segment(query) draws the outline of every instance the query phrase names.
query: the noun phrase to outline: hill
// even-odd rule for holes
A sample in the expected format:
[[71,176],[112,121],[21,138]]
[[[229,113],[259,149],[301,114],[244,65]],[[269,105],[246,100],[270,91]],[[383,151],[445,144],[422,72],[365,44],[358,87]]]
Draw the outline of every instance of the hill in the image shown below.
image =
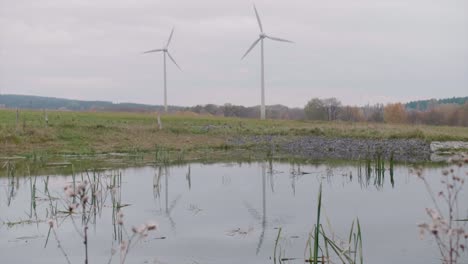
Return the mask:
[[[103,111],[124,111],[128,112],[137,111],[162,111],[164,106],[156,105],[150,105],[130,103],[114,103],[107,101],[90,101],[66,99],[60,98],[23,95],[8,95],[0,95],[0,104],[7,108],[36,109],[66,110],[79,111],[88,111],[92,110]],[[183,108],[180,107],[170,107],[174,110],[178,110]]]

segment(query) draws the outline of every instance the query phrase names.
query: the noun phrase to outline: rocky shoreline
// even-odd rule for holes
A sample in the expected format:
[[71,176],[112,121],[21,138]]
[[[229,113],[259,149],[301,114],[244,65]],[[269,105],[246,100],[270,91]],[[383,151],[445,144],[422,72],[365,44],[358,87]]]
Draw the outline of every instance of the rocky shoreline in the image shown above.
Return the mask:
[[[252,136],[232,139],[229,143],[238,146],[246,146],[250,145],[256,148],[264,148],[312,159],[348,159],[353,160],[382,158],[388,160],[393,159],[394,161],[407,162],[418,162],[431,161],[431,159],[437,152],[434,148],[431,143],[420,139],[367,139],[345,138],[331,138],[316,136],[302,136],[294,137],[272,136]],[[456,144],[452,142],[437,142],[438,149],[447,149],[454,145],[459,146],[468,146],[468,142],[459,142]]]

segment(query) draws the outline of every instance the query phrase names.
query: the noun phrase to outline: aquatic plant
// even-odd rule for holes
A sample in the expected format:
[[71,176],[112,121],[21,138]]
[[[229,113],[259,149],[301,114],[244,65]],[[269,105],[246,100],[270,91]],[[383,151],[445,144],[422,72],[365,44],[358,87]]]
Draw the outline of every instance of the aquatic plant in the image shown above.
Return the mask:
[[[45,245],[46,246],[52,232],[58,247],[68,263],[71,263],[70,259],[63,246],[58,234],[59,223],[62,224],[66,219],[70,219],[72,225],[77,233],[83,241],[84,249],[84,263],[89,264],[88,245],[88,232],[89,224],[95,221],[96,215],[101,213],[108,194],[111,194],[111,201],[113,210],[112,217],[114,228],[114,239],[119,241],[120,261],[121,264],[125,263],[127,257],[133,246],[144,238],[148,236],[149,232],[157,230],[157,222],[149,221],[144,224],[131,227],[131,233],[126,230],[124,223],[124,215],[122,209],[125,205],[121,203],[121,197],[120,193],[122,180],[120,172],[113,173],[108,177],[99,174],[93,171],[91,175],[87,172],[81,175],[81,181],[76,181],[74,176],[72,182],[64,186],[63,191],[64,196],[60,198],[60,203],[65,206],[64,210],[57,210],[57,205],[54,206],[49,192],[47,191],[50,207],[50,217],[47,222],[49,229]],[[112,263],[112,258],[116,254],[117,250],[112,246],[111,254],[108,263]],[[81,217],[81,227],[79,227],[74,218],[79,214]],[[64,219],[58,222],[59,217]]]
[[[316,221],[312,230],[309,234],[306,246],[306,251],[309,250],[309,256],[304,256],[304,261],[310,263],[334,263],[334,258],[338,258],[342,264],[352,264],[363,263],[362,234],[359,219],[352,222],[349,234],[348,241],[338,241],[335,235],[325,231],[321,222],[322,200],[322,185],[320,185],[318,196],[317,214]],[[277,256],[277,249],[280,245],[279,244],[282,228],[279,228],[277,237],[275,241],[273,256],[274,264],[278,260],[281,262],[296,259],[298,258],[285,258],[281,257],[281,251],[279,256]]]
[[468,158],[464,157],[462,160],[454,161],[454,165],[449,169],[442,172],[441,181],[442,187],[438,192],[434,192],[429,182],[424,175],[422,169],[417,169],[415,173],[424,183],[427,191],[434,205],[434,208],[426,208],[425,211],[429,217],[429,221],[419,224],[420,237],[422,240],[427,232],[436,242],[441,259],[442,264],[453,264],[460,263],[462,256],[468,254],[466,249],[468,238],[467,220],[460,218],[459,196],[463,188],[465,180],[468,175],[468,172],[463,170],[464,166],[468,163]]

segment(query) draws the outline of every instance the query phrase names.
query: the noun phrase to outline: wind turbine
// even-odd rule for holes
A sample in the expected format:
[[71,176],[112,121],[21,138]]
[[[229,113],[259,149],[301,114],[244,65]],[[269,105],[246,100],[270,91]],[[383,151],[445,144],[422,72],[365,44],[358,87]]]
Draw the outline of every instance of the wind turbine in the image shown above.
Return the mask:
[[265,112],[265,100],[264,69],[264,39],[267,38],[276,41],[294,43],[294,42],[284,39],[270,36],[265,34],[263,30],[262,24],[257,10],[254,4],[254,9],[257,20],[260,30],[259,37],[250,47],[243,56],[242,59],[246,57],[249,52],[260,42],[261,46],[261,119],[264,120],[266,115]]
[[143,52],[143,54],[157,52],[163,52],[164,70],[163,77],[164,75],[164,106],[165,112],[168,112],[167,99],[167,82],[166,77],[167,73],[166,66],[166,54],[175,65],[181,70],[181,69],[169,52],[168,49],[170,43],[174,32],[174,28],[173,28],[166,44],[162,49],[156,49]]

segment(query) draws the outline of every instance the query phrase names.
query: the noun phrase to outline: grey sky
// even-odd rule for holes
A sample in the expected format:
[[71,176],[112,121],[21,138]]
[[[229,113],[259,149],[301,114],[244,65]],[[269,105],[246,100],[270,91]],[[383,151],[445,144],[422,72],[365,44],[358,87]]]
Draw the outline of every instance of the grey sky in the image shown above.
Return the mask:
[[[260,78],[259,50],[257,46],[242,62],[241,57],[259,34],[251,0],[174,0],[170,1],[130,0],[0,0],[0,92],[5,93],[27,94],[93,100],[129,101],[142,103],[159,104],[163,103],[162,68],[162,55],[154,53],[142,55],[143,51],[162,47],[174,25],[175,31],[170,51],[182,68],[182,73],[172,64],[168,63],[168,104],[183,105],[233,103],[247,105],[260,104]],[[306,0],[270,1],[255,1],[266,33],[295,41],[295,44],[265,41],[266,104],[280,103],[290,106],[302,106],[312,97],[336,97],[346,104],[358,104],[399,101],[435,97],[468,96],[468,0],[355,0]]]

